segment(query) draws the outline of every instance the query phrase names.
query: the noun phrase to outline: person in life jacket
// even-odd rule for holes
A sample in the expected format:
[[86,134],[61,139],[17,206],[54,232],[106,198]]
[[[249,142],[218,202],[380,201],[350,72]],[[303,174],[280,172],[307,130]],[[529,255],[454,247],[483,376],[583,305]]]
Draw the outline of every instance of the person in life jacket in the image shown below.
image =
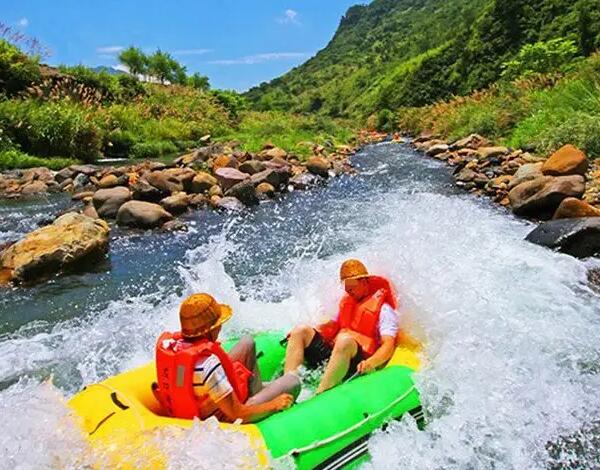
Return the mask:
[[340,271],[340,280],[344,285],[345,293],[340,302],[338,312],[331,321],[314,327],[310,325],[299,325],[289,332],[285,368],[286,373],[297,373],[298,368],[306,361],[308,367],[315,367],[328,360],[325,372],[316,393],[321,393],[339,384],[347,377],[370,372],[385,364],[392,357],[395,347],[395,341],[399,328],[399,317],[397,313],[397,300],[390,282],[383,277],[370,275],[362,262],[353,259],[343,262]]
[[159,338],[156,345],[156,363],[157,381],[152,388],[165,413],[173,417],[185,419],[216,417],[221,421],[232,422],[240,419],[244,422],[254,422],[292,405],[300,390],[300,381],[297,375],[287,374],[264,386],[260,378],[254,340],[250,337],[243,337],[227,354],[217,342],[221,327],[233,314],[229,306],[220,304],[210,295],[203,293],[190,296],[180,306],[181,332],[165,332]]

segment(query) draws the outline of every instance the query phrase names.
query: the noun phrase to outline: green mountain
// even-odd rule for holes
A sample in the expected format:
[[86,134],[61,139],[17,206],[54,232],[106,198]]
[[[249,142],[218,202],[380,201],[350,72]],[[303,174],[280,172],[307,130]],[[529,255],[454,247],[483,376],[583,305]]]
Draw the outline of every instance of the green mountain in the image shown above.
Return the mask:
[[279,78],[249,90],[245,96],[259,109],[276,109],[300,112],[317,112],[336,117],[364,118],[381,110],[394,110],[402,106],[421,106],[457,94],[461,95],[488,86],[500,77],[503,63],[513,58],[523,45],[558,38],[572,39],[582,55],[588,55],[600,46],[600,0],[375,0],[368,5],[351,7],[341,21],[338,29],[330,43],[313,58]]

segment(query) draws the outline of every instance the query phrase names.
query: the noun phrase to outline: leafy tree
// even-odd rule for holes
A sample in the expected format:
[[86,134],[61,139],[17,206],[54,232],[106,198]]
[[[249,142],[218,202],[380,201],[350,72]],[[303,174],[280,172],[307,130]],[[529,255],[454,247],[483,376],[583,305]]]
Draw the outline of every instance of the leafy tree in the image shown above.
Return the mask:
[[246,99],[238,93],[232,90],[213,90],[212,93],[217,100],[230,114],[233,118],[237,118],[240,112],[247,108],[247,104]]
[[39,66],[36,58],[29,57],[22,52],[15,46],[0,38],[0,92],[4,92],[10,95],[21,91],[33,83],[40,79],[40,75]]
[[118,57],[120,62],[124,65],[127,66],[131,74],[136,75],[143,75],[147,73],[148,67],[148,58],[141,49],[131,46],[120,53]]
[[185,70],[169,53],[158,50],[148,58],[148,73],[164,84],[166,82],[177,83],[181,78],[181,72],[185,74]]
[[187,84],[192,87],[201,91],[208,91],[210,88],[209,78],[198,73],[195,73],[187,78]]
[[578,54],[578,49],[574,41],[562,38],[558,38],[548,41],[542,41],[531,44],[527,44],[523,46],[515,58],[503,64],[503,68],[502,77],[510,80],[537,73],[547,73],[559,70],[562,67],[570,62]]

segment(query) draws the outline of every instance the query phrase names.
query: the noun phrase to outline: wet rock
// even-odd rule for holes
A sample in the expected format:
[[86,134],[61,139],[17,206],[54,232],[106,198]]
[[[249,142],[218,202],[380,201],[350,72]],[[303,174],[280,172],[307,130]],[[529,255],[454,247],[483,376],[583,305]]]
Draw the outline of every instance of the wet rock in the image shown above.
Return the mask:
[[214,159],[212,166],[213,173],[222,168],[231,168],[238,169],[238,162],[236,158],[232,155],[220,155]]
[[61,182],[59,188],[63,191],[67,191],[67,187],[73,187],[73,180],[71,179],[66,179]]
[[462,182],[464,183],[473,181],[478,175],[479,174],[468,168],[463,168],[462,170],[457,173],[455,177],[457,181]]
[[244,210],[245,208],[244,204],[235,197],[224,197],[219,199],[215,206],[219,209],[235,212],[239,212]]
[[243,203],[244,205],[249,206],[255,205],[259,202],[256,194],[254,185],[252,181],[248,180],[249,181],[244,181],[235,185],[225,192],[226,199],[227,197],[231,197],[235,198]]
[[588,167],[588,162],[585,154],[580,150],[572,145],[565,145],[544,162],[542,169],[543,174],[553,176],[580,175],[585,175]]
[[590,269],[587,274],[588,282],[590,286],[596,293],[600,294],[600,269]]
[[213,186],[217,184],[217,179],[211,175],[205,172],[199,172],[193,179],[191,185],[190,191],[197,194],[206,192]]
[[85,188],[91,184],[90,177],[87,175],[83,173],[79,173],[73,180],[73,186],[75,191],[77,191],[81,190]]
[[74,194],[71,198],[73,201],[79,201],[83,200],[87,198],[93,198],[93,197],[95,193],[94,191],[85,191],[78,193]]
[[18,283],[34,281],[45,275],[56,273],[67,267],[76,266],[85,260],[105,253],[108,246],[109,236],[109,228],[105,221],[90,218],[79,214],[69,213],[60,217],[52,224],[34,231],[21,240],[4,250],[0,255],[0,280]]
[[157,188],[153,186],[147,181],[144,179],[140,179],[131,186],[133,194],[133,199],[140,200],[148,202],[157,202],[161,200],[163,196],[163,192]]
[[324,179],[317,175],[310,173],[301,173],[291,178],[289,182],[292,188],[299,190],[305,190],[310,188],[324,183]]
[[261,172],[255,174],[251,176],[252,183],[256,186],[262,183],[268,183],[276,188],[280,188],[288,183],[290,177],[290,173],[285,169],[268,169]]
[[183,187],[183,191],[189,191],[191,188],[193,179],[198,174],[193,169],[189,168],[171,168],[163,171],[168,177],[172,177],[179,181]]
[[510,201],[513,211],[516,215],[527,216],[535,216],[541,218],[550,218],[561,202],[568,197],[580,198],[583,194],[585,190],[585,181],[583,177],[578,175],[554,177],[544,176],[521,184],[512,189],[509,194]]
[[541,224],[527,236],[527,240],[533,243],[550,248],[575,257],[584,258],[600,254],[600,218],[596,217],[590,218],[564,219],[546,222]]
[[173,216],[162,207],[160,205],[143,201],[129,201],[122,205],[117,215],[117,223],[122,226],[147,229],[161,226],[166,222],[172,220]]
[[87,176],[91,176],[96,174],[100,169],[99,167],[91,165],[74,165],[68,168],[73,172],[77,174],[83,174]]
[[225,192],[233,186],[250,178],[249,175],[238,170],[233,168],[220,168],[215,172],[215,176],[220,185]]
[[82,211],[82,214],[93,219],[98,219],[100,218],[95,208],[91,199],[91,197],[89,200],[85,201],[85,203],[84,207]]
[[306,166],[309,172],[316,175],[326,178],[329,176],[330,162],[326,159],[322,157],[314,156],[307,161]]
[[561,203],[555,213],[553,219],[579,218],[588,217],[600,217],[600,210],[581,200],[574,198],[566,198]]
[[188,208],[190,200],[189,196],[184,192],[180,192],[166,198],[160,201],[160,205],[168,212],[174,215],[178,215],[184,213]]
[[48,192],[48,186],[44,182],[40,181],[34,181],[29,183],[22,187],[21,192],[22,196],[29,196],[45,194]]
[[530,163],[520,166],[519,169],[515,172],[514,176],[509,185],[509,189],[513,189],[515,187],[527,181],[530,181],[543,176],[541,169],[542,167],[542,163]]
[[190,195],[189,206],[196,209],[205,207],[209,204],[209,199],[206,195],[202,194],[192,194],[194,195]]
[[105,189],[101,189],[95,192],[93,198],[93,204],[100,217],[105,218],[115,218],[121,206],[131,199],[131,193],[129,189],[125,187],[114,187],[116,188]]
[[275,193],[275,188],[270,184],[266,182],[264,182],[259,184],[256,188],[256,193],[257,197],[261,200],[270,198],[274,197]]
[[188,229],[187,225],[183,222],[179,220],[171,220],[162,225],[161,230],[161,231],[166,232],[186,232],[189,230]]
[[432,146],[426,151],[426,155],[430,156],[431,157],[435,157],[438,155],[448,152],[449,148],[449,146],[448,145],[444,143],[440,143]]
[[108,174],[100,179],[98,185],[99,188],[104,189],[110,188],[118,186],[122,186],[127,183],[122,179],[113,174]]
[[256,160],[249,160],[239,166],[239,170],[250,175],[253,175],[260,172],[265,170],[266,168],[265,164],[260,161]]
[[146,174],[145,178],[149,184],[158,189],[164,197],[179,192],[183,191],[184,187],[183,184],[175,175],[167,173],[168,170],[163,170],[161,171],[154,171]]

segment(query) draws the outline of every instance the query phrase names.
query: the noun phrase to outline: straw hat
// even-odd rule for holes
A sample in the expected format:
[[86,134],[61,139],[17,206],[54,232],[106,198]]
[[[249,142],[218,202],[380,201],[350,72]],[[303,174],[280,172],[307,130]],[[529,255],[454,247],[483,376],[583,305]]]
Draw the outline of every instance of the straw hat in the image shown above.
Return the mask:
[[182,336],[186,339],[194,339],[203,336],[218,327],[231,318],[232,314],[232,309],[228,306],[223,304],[219,304],[213,297],[205,293],[191,295],[180,305],[180,319]]
[[340,280],[343,282],[347,280],[354,279],[358,279],[365,278],[370,276],[365,265],[361,261],[354,259],[350,259],[345,261],[342,265],[340,269]]

